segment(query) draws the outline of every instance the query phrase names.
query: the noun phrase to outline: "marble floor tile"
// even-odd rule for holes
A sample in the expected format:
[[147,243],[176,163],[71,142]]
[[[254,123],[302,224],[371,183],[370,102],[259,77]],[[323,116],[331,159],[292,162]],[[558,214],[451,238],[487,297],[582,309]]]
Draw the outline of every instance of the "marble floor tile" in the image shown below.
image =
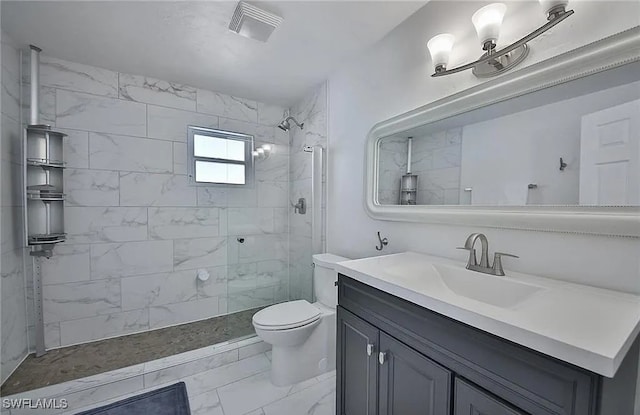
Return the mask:
[[222,366],[208,370],[203,370],[193,375],[176,380],[173,382],[180,380],[186,383],[189,395],[198,395],[233,383],[252,376],[269,371],[270,367],[270,363],[264,354],[260,354],[252,357],[247,358]]
[[280,387],[273,385],[270,380],[270,376],[269,372],[264,372],[225,386],[218,389],[218,393],[225,413],[225,415],[243,415],[249,412],[296,393],[318,383],[315,378],[290,386]]
[[188,379],[190,383],[199,384],[197,380],[191,380],[191,375],[233,363],[238,361],[238,353],[237,349],[233,349],[204,358],[165,368],[152,372],[144,374],[144,388],[159,387]]
[[190,396],[189,399],[190,405],[191,415],[224,415],[217,392],[214,390],[195,396]]
[[313,385],[299,392],[268,405],[263,408],[265,415],[335,415],[335,392],[336,386],[335,379],[329,379]]

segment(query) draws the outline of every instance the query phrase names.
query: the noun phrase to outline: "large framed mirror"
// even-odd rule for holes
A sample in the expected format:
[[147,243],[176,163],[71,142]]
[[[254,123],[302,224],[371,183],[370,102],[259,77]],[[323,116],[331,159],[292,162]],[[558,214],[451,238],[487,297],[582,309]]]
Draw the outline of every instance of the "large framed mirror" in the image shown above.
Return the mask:
[[468,225],[505,228],[640,237],[640,27],[632,29],[512,73],[380,123],[373,127],[367,141],[365,206],[369,215],[376,219]]

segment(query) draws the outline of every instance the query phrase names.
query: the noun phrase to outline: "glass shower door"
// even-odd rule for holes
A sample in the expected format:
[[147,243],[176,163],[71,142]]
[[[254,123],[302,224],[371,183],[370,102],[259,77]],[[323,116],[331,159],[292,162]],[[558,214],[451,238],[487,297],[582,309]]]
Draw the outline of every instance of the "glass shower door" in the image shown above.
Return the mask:
[[[248,331],[252,333],[251,316],[260,309],[273,304],[289,300],[289,228],[288,223],[289,201],[289,160],[288,147],[273,145],[274,149],[268,157],[255,159],[255,179],[253,187],[230,189],[228,195],[228,206],[225,210],[227,229],[227,295],[228,331],[233,334],[245,335]],[[257,142],[256,146],[264,144]]]
[[313,271],[312,254],[323,252],[321,239],[323,180],[322,174],[323,170],[323,148],[319,145],[315,146],[304,146],[303,151],[291,156],[298,158],[300,163],[308,165],[308,174],[300,179],[293,181],[291,186],[292,200],[297,201],[303,198],[306,203],[306,208],[304,213],[294,210],[290,211],[290,221],[291,225],[290,236],[291,251],[290,262],[290,300],[304,299],[310,302],[314,302],[313,289]]

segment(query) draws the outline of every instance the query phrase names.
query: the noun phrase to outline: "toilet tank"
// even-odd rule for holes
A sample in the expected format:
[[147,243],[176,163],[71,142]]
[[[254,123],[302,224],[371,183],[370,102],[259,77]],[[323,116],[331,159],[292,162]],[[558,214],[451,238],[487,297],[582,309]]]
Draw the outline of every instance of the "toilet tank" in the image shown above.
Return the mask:
[[315,297],[317,301],[328,307],[333,308],[337,307],[337,288],[334,283],[337,281],[337,273],[335,270],[335,264],[342,261],[346,261],[350,259],[348,258],[326,253],[313,255],[313,262],[314,266],[313,277],[313,284]]

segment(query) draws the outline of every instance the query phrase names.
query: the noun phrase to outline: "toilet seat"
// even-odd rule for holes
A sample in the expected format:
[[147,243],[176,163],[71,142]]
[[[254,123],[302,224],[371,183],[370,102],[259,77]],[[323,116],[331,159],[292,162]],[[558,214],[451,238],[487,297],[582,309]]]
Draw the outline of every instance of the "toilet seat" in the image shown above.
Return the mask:
[[322,313],[319,309],[305,300],[297,300],[278,304],[268,307],[256,313],[253,317],[253,325],[263,330],[286,330],[301,327],[315,322],[320,319]]

